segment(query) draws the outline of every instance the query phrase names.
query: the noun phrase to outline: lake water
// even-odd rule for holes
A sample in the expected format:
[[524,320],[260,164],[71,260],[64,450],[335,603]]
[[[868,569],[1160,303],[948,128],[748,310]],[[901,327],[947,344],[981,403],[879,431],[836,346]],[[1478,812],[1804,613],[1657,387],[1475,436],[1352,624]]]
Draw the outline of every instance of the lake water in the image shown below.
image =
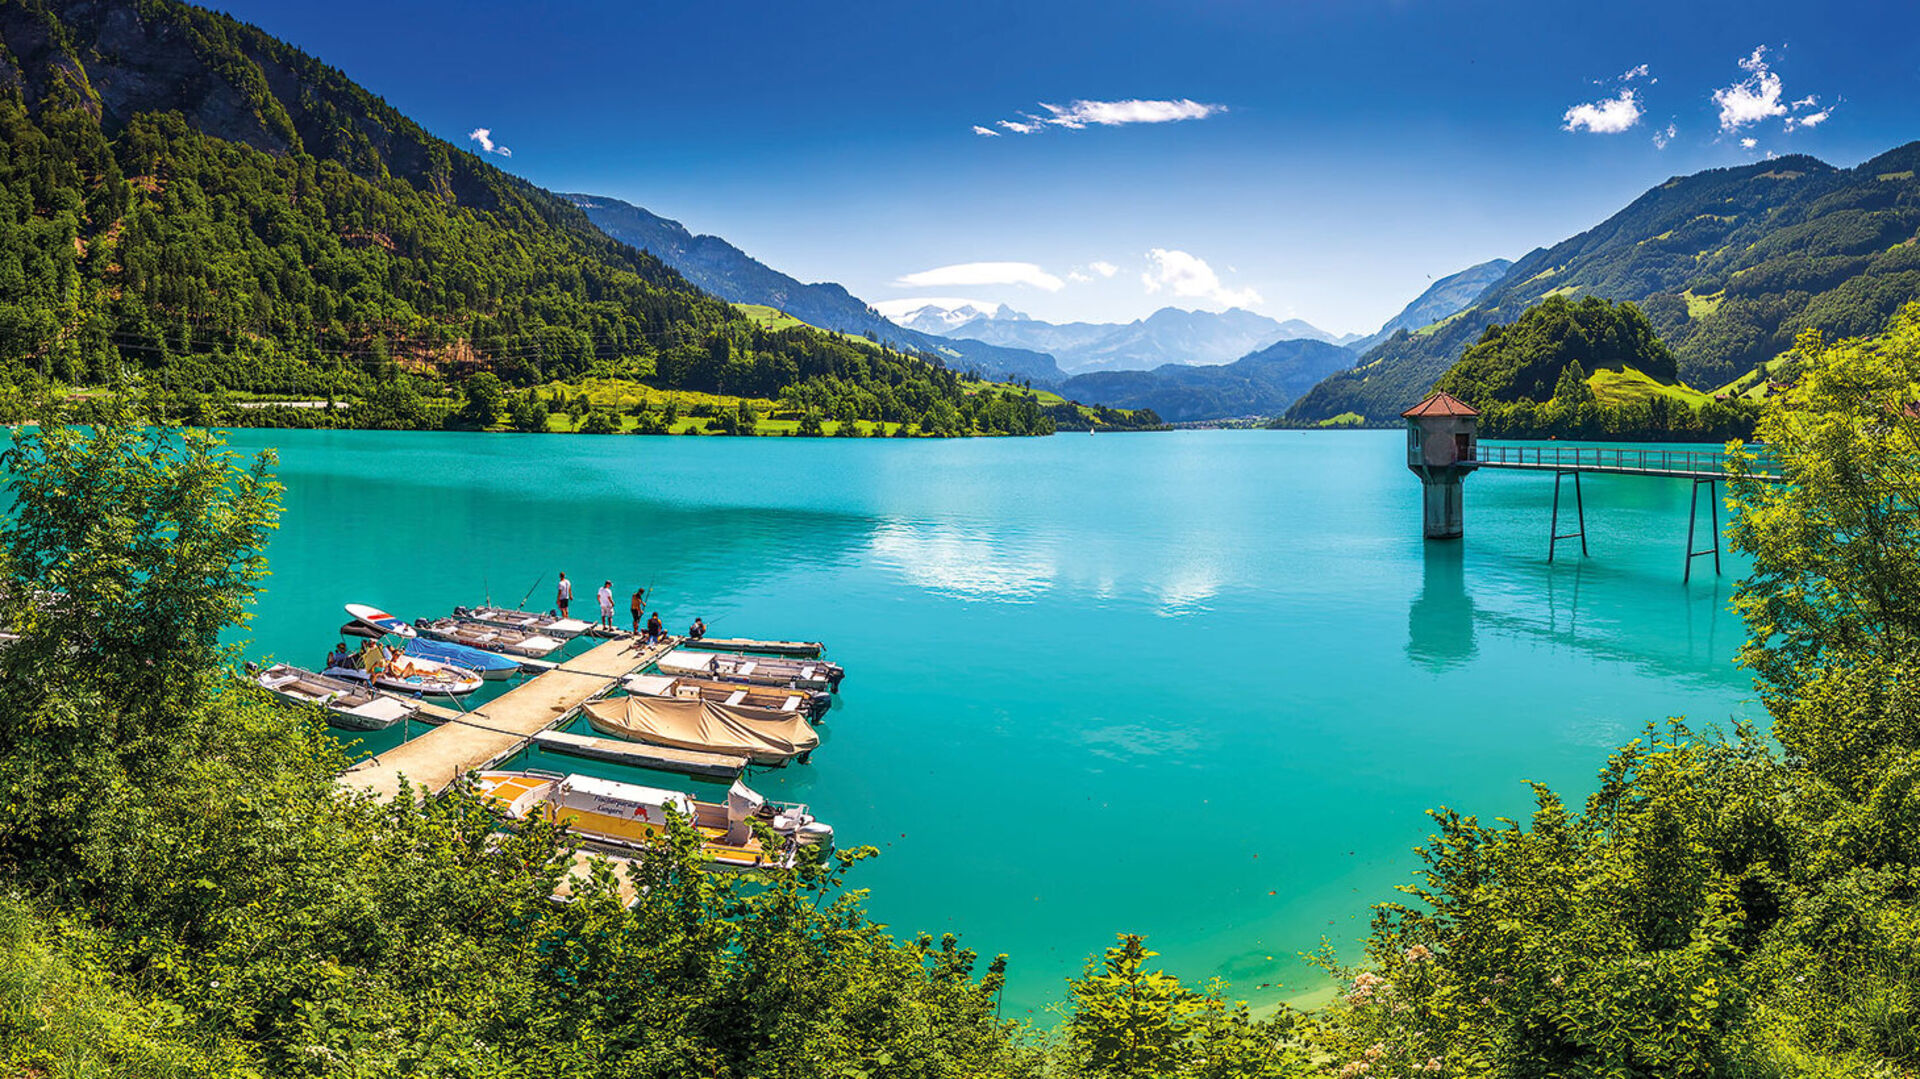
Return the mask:
[[[1122,931],[1144,932],[1167,968],[1192,979],[1221,975],[1256,1003],[1313,994],[1325,984],[1298,956],[1328,938],[1351,956],[1374,904],[1412,877],[1429,807],[1445,805],[1486,817],[1527,813],[1532,779],[1583,798],[1609,749],[1671,714],[1708,726],[1761,715],[1747,675],[1731,665],[1741,627],[1726,605],[1738,564],[1680,583],[1690,485],[1680,481],[1595,477],[1585,480],[1591,558],[1564,544],[1556,564],[1545,563],[1551,477],[1484,472],[1467,481],[1465,541],[1425,544],[1402,434],[1241,431],[950,441],[730,439],[238,431],[235,448],[277,447],[288,493],[248,654],[316,665],[335,638],[345,601],[379,605],[411,618],[482,600],[550,607],[556,570],[577,581],[577,614],[609,576],[620,601],[647,582],[676,632],[699,614],[717,635],[823,639],[849,673],[812,764],[756,774],[749,782],[775,798],[809,802],[846,845],[874,844],[883,854],[855,872],[875,916],[901,933],[955,931],[982,955],[1011,954],[1006,1014],[1044,1021],[1070,975]],[[715,785],[533,753],[532,764],[717,793]]]

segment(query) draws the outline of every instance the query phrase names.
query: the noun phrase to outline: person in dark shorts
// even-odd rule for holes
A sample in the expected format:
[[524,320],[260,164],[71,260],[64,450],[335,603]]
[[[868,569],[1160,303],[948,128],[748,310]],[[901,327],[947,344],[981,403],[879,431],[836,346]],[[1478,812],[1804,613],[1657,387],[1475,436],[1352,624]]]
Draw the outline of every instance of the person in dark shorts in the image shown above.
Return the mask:
[[559,616],[563,618],[568,617],[568,610],[573,594],[572,585],[565,573],[561,572],[558,579],[556,603]]
[[696,618],[687,633],[688,640],[699,640],[703,638],[706,631],[706,627],[703,620],[697,617]]

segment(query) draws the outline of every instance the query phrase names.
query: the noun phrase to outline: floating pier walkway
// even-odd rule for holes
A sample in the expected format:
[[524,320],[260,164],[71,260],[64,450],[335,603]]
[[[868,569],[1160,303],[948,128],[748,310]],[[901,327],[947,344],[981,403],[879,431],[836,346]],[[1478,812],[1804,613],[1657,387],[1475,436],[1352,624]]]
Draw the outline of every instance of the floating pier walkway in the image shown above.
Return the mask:
[[[421,708],[421,718],[441,724],[437,729],[355,764],[339,777],[341,785],[389,799],[398,794],[402,778],[428,794],[439,794],[466,773],[491,766],[516,754],[539,735],[572,719],[586,702],[604,695],[628,675],[651,664],[679,644],[675,637],[653,646],[638,645],[638,639],[628,636],[614,639],[564,661],[469,713],[431,703]],[[645,755],[667,765],[669,756],[713,757],[635,745],[636,756]],[[644,763],[631,757],[625,763]]]

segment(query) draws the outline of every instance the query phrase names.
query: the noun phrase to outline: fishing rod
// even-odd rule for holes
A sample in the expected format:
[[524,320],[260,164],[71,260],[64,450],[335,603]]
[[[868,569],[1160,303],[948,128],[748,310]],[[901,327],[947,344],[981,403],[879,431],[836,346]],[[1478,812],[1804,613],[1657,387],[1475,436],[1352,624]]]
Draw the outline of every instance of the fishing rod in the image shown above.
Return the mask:
[[533,593],[540,585],[544,580],[544,574],[542,574],[527,591],[515,609],[518,610],[524,610],[527,602]]

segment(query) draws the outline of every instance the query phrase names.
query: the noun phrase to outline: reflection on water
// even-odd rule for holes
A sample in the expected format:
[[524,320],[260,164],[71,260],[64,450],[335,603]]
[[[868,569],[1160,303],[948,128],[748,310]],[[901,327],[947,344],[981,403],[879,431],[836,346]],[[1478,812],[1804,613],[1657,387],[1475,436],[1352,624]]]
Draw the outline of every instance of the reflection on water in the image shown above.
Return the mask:
[[947,525],[928,525],[889,520],[875,527],[868,541],[869,552],[882,563],[895,568],[915,587],[965,598],[1013,600],[1033,597],[1051,586],[1055,573],[1054,560],[1039,551],[1019,549],[984,532]]
[[1420,592],[1409,605],[1407,655],[1413,661],[1437,672],[1464,664],[1476,656],[1474,603],[1465,588],[1464,549],[1460,542],[1430,542],[1425,545],[1423,561],[1423,582]]

